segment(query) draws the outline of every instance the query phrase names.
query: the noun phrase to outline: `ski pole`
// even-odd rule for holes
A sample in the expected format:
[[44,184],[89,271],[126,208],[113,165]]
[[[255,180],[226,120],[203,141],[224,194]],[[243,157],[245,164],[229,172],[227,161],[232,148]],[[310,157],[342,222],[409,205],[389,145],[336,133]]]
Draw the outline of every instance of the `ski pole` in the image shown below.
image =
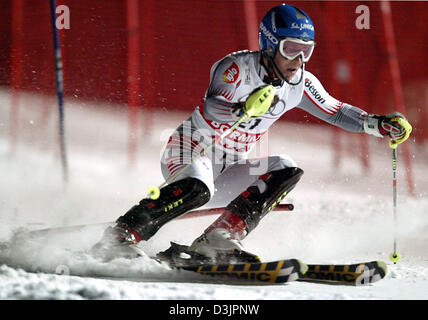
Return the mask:
[[160,189],[164,186],[175,181],[176,178],[192,165],[194,160],[202,157],[213,147],[231,133],[243,122],[254,116],[259,116],[267,112],[274,100],[276,89],[270,84],[259,89],[248,97],[244,107],[244,113],[230,128],[226,130],[212,142],[209,146],[202,150],[198,156],[192,159],[183,167],[172,175],[158,187],[154,186],[149,187],[148,192],[148,197],[154,200],[158,199],[160,195]]
[[392,151],[392,166],[393,188],[393,229],[394,227],[393,236],[393,251],[390,255],[390,260],[396,264],[401,258],[401,254],[397,252],[397,196],[397,178],[396,174],[397,166],[397,145],[391,145]]

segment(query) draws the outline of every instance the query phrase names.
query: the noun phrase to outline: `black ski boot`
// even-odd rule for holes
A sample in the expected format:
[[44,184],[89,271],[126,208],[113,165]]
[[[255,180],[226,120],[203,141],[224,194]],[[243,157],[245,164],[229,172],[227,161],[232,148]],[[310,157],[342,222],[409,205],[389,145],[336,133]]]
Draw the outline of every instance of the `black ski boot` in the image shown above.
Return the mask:
[[156,258],[161,261],[165,262],[172,267],[182,267],[204,265],[225,264],[248,263],[262,262],[259,257],[243,250],[235,249],[231,251],[217,252],[216,256],[207,256],[192,250],[191,247],[171,242],[171,246],[166,250],[157,254]]
[[230,203],[220,217],[211,224],[204,232],[204,233],[193,242],[190,247],[178,246],[171,246],[171,248],[161,254],[166,260],[170,259],[174,263],[186,263],[182,258],[181,253],[188,254],[188,263],[197,264],[199,260],[203,263],[219,264],[228,263],[243,263],[260,262],[260,259],[255,255],[244,250],[241,241],[259,224],[260,220],[278,204],[296,185],[303,173],[302,169],[295,167],[288,167],[281,170],[269,172],[258,178],[265,183],[266,187],[262,193],[257,185],[253,185],[249,187]]
[[105,230],[103,237],[93,248],[96,252],[99,248],[105,247],[104,242],[109,247],[122,247],[128,245],[134,245],[143,240],[148,240],[166,223],[180,216],[190,210],[200,207],[209,201],[210,197],[210,192],[206,185],[198,179],[189,177],[175,182],[161,189],[159,198],[155,200],[149,199],[142,199],[139,204],[134,206],[124,215],[118,218],[116,225]]
[[264,216],[275,208],[280,202],[297,184],[304,172],[303,170],[297,167],[288,167],[280,170],[269,172],[259,177],[266,185],[266,190],[261,193],[258,187],[253,185],[248,188],[230,203],[227,207],[228,210],[238,215],[245,222],[247,234],[254,230]]

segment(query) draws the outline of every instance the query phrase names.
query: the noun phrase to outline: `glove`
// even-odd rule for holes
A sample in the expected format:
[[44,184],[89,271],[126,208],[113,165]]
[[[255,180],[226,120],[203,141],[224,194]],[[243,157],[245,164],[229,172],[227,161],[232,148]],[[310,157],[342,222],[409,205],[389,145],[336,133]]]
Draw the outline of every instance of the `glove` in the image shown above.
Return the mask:
[[369,114],[364,120],[364,131],[369,134],[371,134],[378,137],[382,137],[387,135],[391,138],[390,143],[390,147],[395,149],[398,145],[407,140],[412,130],[412,127],[405,117],[401,113],[397,112],[392,113],[387,115],[379,115]]
[[249,95],[247,99],[243,108],[245,114],[246,114],[250,117],[255,117],[260,116],[264,114],[268,111],[272,104],[275,100],[275,89],[272,85],[269,85],[258,88]]

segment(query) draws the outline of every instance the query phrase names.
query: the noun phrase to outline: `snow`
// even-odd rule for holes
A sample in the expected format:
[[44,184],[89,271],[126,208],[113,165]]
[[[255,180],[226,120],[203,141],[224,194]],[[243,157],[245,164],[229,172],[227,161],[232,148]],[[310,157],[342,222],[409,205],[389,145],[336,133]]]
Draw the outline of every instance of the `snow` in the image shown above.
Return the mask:
[[[389,270],[385,279],[371,285],[355,287],[296,282],[283,285],[229,285],[207,282],[205,277],[182,271],[172,271],[144,256],[135,260],[117,259],[107,264],[89,256],[84,252],[100,238],[105,225],[93,225],[75,232],[52,232],[39,237],[26,237],[25,231],[53,227],[112,222],[143,197],[148,187],[162,183],[159,160],[163,145],[178,123],[189,115],[161,110],[141,113],[139,121],[142,126],[138,133],[138,149],[136,166],[130,166],[128,160],[128,116],[125,108],[116,106],[96,106],[90,102],[66,101],[66,133],[70,178],[67,184],[63,184],[57,137],[57,115],[54,98],[21,94],[17,111],[19,127],[15,145],[10,143],[13,126],[10,122],[10,95],[3,91],[0,95],[0,213],[0,299],[68,299],[209,300],[263,300],[428,299],[428,198],[427,147],[410,142],[416,197],[408,196],[404,160],[400,154],[398,161],[398,219],[397,242],[403,260],[395,265],[388,261],[393,241],[391,152],[385,140],[367,136],[370,170],[363,168],[359,157],[361,140],[360,135],[343,132],[337,137],[338,131],[329,126],[310,126],[283,122],[274,125],[257,154],[289,154],[305,171],[302,180],[284,201],[295,204],[294,212],[274,212],[265,217],[257,228],[243,242],[248,251],[257,253],[264,260],[275,260],[279,258],[298,258],[308,263],[347,263],[371,260],[387,261]],[[149,256],[167,248],[170,240],[187,245],[217,217],[204,217],[170,222],[141,247]],[[333,143],[342,143],[342,157],[340,162],[334,161]]]

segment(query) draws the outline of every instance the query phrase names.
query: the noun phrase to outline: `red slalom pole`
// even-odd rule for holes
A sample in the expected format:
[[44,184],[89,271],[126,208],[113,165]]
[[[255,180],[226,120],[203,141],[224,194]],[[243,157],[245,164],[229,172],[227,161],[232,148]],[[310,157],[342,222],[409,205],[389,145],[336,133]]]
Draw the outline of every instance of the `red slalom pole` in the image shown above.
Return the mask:
[[[66,231],[70,231],[77,232],[84,229],[88,227],[106,227],[115,223],[116,222],[110,221],[112,222],[107,222],[88,224],[60,227],[55,227],[36,230],[30,231],[25,234],[28,236],[33,237],[42,236],[46,234],[56,234],[61,233]],[[212,215],[221,214],[227,208],[223,207],[218,208],[200,209],[190,211],[179,217],[176,220],[186,219],[191,218],[208,216]],[[271,211],[294,211],[294,204],[279,204]]]
[[129,140],[128,145],[129,163],[131,167],[134,167],[136,162],[138,139],[138,114],[139,80],[138,81],[140,67],[139,60],[140,47],[139,40],[140,31],[139,30],[139,0],[127,0],[126,4],[127,14],[127,46],[128,50],[127,71],[128,116],[129,122]]
[[12,1],[12,21],[11,40],[10,73],[10,86],[11,90],[10,111],[10,122],[9,137],[11,154],[15,153],[16,146],[18,142],[19,128],[19,91],[22,85],[23,47],[23,39],[24,35],[23,30],[23,26],[24,4],[22,0]]
[[[176,219],[184,219],[198,217],[213,215],[219,214],[223,213],[226,208],[224,207],[220,208],[204,209],[191,211]],[[279,204],[271,211],[290,211],[294,210],[294,205],[292,204]]]

